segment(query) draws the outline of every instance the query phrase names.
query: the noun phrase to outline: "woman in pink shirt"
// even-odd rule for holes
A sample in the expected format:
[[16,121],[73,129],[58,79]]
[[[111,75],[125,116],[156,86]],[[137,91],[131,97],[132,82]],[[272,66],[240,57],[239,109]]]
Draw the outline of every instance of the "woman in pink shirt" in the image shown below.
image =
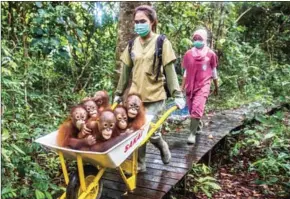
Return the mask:
[[187,103],[191,119],[190,126],[190,135],[188,138],[188,144],[195,144],[196,138],[197,129],[200,121],[203,115],[206,101],[210,93],[210,89],[211,79],[213,79],[215,87],[214,94],[217,96],[218,92],[217,73],[218,59],[216,55],[207,45],[207,34],[206,30],[200,29],[194,32],[193,37],[194,42],[193,43],[194,47],[186,52],[183,59],[182,65],[185,69],[182,85],[182,90],[186,92]]

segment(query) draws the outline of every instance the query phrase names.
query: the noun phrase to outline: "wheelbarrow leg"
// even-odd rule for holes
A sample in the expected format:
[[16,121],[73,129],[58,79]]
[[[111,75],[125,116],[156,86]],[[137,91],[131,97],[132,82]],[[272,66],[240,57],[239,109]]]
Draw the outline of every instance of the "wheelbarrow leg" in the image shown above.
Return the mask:
[[68,173],[67,170],[64,157],[62,152],[60,151],[58,151],[59,156],[61,164],[62,170],[64,177],[66,185],[68,185],[69,181]]
[[65,199],[66,197],[66,192],[64,192],[59,199]]
[[131,192],[136,188],[137,176],[137,166],[138,154],[138,150],[135,150],[133,153],[133,159],[131,163],[132,164],[131,167],[131,171],[132,175],[131,176],[127,178],[121,166],[118,167],[120,174],[123,180],[130,192]]
[[82,191],[85,191],[86,190],[86,186],[84,174],[83,163],[82,158],[78,153],[77,155],[77,162],[79,177],[81,187]]

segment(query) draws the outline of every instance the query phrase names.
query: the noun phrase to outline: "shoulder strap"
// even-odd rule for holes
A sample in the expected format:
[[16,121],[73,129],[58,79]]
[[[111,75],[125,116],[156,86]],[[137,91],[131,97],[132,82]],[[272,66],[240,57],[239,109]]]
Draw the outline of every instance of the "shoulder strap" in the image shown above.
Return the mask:
[[159,76],[161,71],[162,59],[163,44],[165,39],[166,39],[166,36],[162,34],[158,36],[156,45],[156,49],[154,55],[153,67],[153,71],[155,71],[155,67],[156,57],[158,58],[157,73],[155,78],[156,82]]
[[136,38],[134,38],[130,40],[128,44],[128,49],[131,60],[132,60],[132,49],[135,39]]
[[[153,74],[157,71],[156,78],[156,82],[160,74],[162,63],[162,58],[163,44],[166,37],[166,36],[162,34],[158,36],[155,49],[153,64]],[[134,42],[136,38],[132,39],[131,39],[128,44],[128,49],[131,60],[132,58],[132,48],[134,44]],[[155,66],[156,60],[157,57],[158,61],[157,70],[156,69],[155,71],[156,64]]]

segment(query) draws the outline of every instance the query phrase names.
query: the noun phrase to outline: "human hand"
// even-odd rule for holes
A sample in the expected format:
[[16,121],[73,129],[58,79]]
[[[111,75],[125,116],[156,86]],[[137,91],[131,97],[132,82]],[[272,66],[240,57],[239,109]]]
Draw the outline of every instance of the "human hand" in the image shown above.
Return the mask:
[[185,90],[185,89],[182,85],[181,87],[181,91],[184,92]]
[[184,99],[185,98],[175,98],[175,100],[174,100],[179,109],[183,109],[185,107],[186,103]]
[[133,133],[134,132],[133,129],[128,129],[130,128],[126,129],[125,133]]
[[214,91],[213,92],[216,97],[218,94],[218,87],[215,87]]
[[114,98],[113,102],[116,103],[120,103],[122,100],[121,96],[116,95]]

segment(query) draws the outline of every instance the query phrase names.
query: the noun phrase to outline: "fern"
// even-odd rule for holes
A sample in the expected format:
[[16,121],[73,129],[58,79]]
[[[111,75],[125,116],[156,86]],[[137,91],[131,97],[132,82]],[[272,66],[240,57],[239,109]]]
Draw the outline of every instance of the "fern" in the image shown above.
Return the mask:
[[8,187],[6,187],[2,189],[2,191],[1,195],[2,199],[9,199],[16,198],[17,194],[16,195],[16,190]]

